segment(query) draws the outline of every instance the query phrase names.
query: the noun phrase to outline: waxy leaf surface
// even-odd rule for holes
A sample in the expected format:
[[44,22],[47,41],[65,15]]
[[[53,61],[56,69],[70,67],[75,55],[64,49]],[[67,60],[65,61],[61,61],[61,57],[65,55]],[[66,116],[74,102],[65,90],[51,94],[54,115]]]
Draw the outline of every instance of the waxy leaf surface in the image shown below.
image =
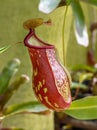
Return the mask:
[[39,10],[43,12],[48,14],[49,13],[51,12],[57,7],[61,0],[40,0],[39,6]]
[[78,0],[73,0],[71,3],[72,10],[75,18],[74,17],[75,22],[74,20],[75,33],[78,44],[82,45],[86,47],[87,47],[89,43],[87,29],[86,28],[84,16],[83,11],[80,4]]

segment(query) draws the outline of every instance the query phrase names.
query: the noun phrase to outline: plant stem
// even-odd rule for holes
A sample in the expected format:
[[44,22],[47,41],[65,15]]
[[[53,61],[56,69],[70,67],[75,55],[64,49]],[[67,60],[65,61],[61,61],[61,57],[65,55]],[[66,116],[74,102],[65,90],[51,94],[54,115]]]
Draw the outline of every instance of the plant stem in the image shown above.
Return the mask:
[[66,16],[68,8],[68,7],[67,5],[64,13],[63,25],[62,28],[62,37],[63,49],[63,63],[65,67],[66,65],[66,51],[67,47],[65,43],[64,36],[65,26]]

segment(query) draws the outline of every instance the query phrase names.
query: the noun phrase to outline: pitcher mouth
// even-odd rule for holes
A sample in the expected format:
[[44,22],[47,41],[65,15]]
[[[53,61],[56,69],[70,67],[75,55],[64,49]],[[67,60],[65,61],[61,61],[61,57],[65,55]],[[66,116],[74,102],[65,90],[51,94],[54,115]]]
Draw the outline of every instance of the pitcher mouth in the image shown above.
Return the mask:
[[38,37],[35,33],[35,30],[34,29],[30,29],[30,30],[27,36],[25,37],[24,42],[25,46],[29,47],[30,48],[43,49],[50,49],[55,48],[54,45],[53,45],[46,43],[39,38]]

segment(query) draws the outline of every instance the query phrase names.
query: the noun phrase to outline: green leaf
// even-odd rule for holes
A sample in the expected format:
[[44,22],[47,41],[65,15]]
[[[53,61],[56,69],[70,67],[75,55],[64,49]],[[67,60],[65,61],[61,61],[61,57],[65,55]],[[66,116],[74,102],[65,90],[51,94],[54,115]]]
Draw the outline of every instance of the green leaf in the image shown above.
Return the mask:
[[11,47],[10,45],[2,47],[0,49],[0,55],[2,53]]
[[2,94],[7,90],[8,86],[10,80],[14,73],[15,74],[16,73],[20,64],[20,61],[17,59],[13,59],[15,60],[10,61],[0,74],[0,94]]
[[17,104],[9,106],[8,107],[4,109],[2,113],[3,113],[3,117],[1,118],[8,116],[21,113],[28,113],[39,114],[43,113],[43,114],[47,112],[48,112],[48,108],[47,108],[40,103],[35,101],[31,102],[28,102],[20,104]]
[[93,73],[82,73],[79,78],[79,82],[81,83],[85,81],[85,80],[89,80],[93,77]]
[[11,83],[6,91],[6,92],[1,95],[0,96],[0,107],[3,108],[4,106],[9,100],[16,91],[17,89],[18,91],[18,87],[19,89],[21,85],[29,81],[29,77],[26,75],[23,74],[17,78]]
[[72,0],[66,0],[66,4],[69,5],[70,4]]
[[93,73],[97,72],[97,68],[92,67],[87,65],[81,64],[79,64],[71,68],[71,70],[76,71],[80,71],[80,70],[84,71],[85,70]]
[[74,118],[82,120],[88,120],[97,119],[97,96],[91,96],[81,99],[73,101],[69,109],[65,110],[64,112]]
[[55,8],[56,10],[56,8],[60,2],[62,0],[40,0],[39,6],[39,10],[43,12],[48,14],[49,13],[53,11]]
[[72,81],[71,88],[72,89],[77,89],[79,86],[80,89],[87,90],[87,86],[81,83],[73,82]]
[[80,2],[77,0],[72,0],[71,5],[73,13],[75,18],[74,17],[75,22],[74,25],[75,29],[75,33],[77,41],[79,44],[87,47],[89,42],[88,37],[87,29],[86,28],[84,16],[83,11],[81,7]]
[[97,6],[97,0],[83,0],[81,1],[86,2],[93,5]]

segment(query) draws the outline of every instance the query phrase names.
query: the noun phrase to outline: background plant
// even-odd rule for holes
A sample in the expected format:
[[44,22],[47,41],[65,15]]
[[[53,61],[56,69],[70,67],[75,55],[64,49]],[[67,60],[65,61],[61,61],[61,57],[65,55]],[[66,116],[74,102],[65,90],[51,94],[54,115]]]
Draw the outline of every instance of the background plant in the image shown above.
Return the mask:
[[[92,1],[90,0],[90,1],[82,1],[82,2],[81,1],[79,1],[81,5],[82,2],[85,2],[90,4],[91,3],[95,5],[97,5],[96,1]],[[65,6],[64,7],[66,7],[66,5],[65,5],[65,1],[63,1],[63,2]],[[22,19],[22,23],[24,21],[24,19]],[[65,24],[65,28],[66,28],[67,24]],[[28,16],[28,17],[31,17],[31,15]],[[61,4],[63,5],[61,0]],[[84,13],[83,14],[85,13],[83,8],[83,10]],[[45,37],[43,33],[43,37]],[[58,46],[59,43],[56,46]],[[21,45],[20,45],[20,48],[21,48]],[[61,52],[59,48],[59,51]],[[63,22],[62,20],[61,22]],[[69,6],[70,7],[71,5]],[[85,19],[85,16],[84,19]],[[81,6],[82,7],[82,6]],[[65,9],[65,8],[64,9]],[[56,10],[57,10],[57,9]],[[67,12],[68,12],[68,11]],[[77,12],[77,11],[76,12]],[[31,13],[32,13],[32,12]],[[27,14],[28,15],[28,14]],[[27,16],[26,16],[27,17]],[[58,18],[58,17],[57,17]],[[8,22],[8,21],[7,22]],[[12,25],[12,24],[11,24]],[[85,25],[86,26],[86,25]],[[43,30],[42,30],[43,31]],[[12,33],[12,32],[11,32]],[[66,35],[66,34],[65,34]],[[64,37],[65,38],[65,37]],[[66,39],[65,39],[66,40]],[[70,43],[71,44],[71,43]],[[59,45],[60,46],[60,45]],[[10,50],[10,49],[9,49]],[[18,50],[18,49],[17,49]],[[74,58],[73,58],[74,59]],[[81,60],[81,59],[80,59]],[[84,69],[83,70],[84,70]]]
[[[71,6],[73,14],[74,14],[74,28],[75,34],[77,41],[80,45],[88,46],[89,42],[88,33],[86,28],[87,28],[85,23],[85,19],[83,10],[81,6],[80,1],[76,0],[58,0],[60,1],[54,0],[53,2],[50,0],[48,1],[44,0],[40,0],[39,6],[39,10],[45,13],[49,13],[53,11],[55,9],[61,6],[66,6],[66,8],[69,6]],[[73,101],[73,102],[70,108],[67,110],[65,112],[74,117],[80,119],[87,119],[85,120],[92,119],[96,119],[97,117],[97,116],[93,117],[93,113],[92,113],[94,109],[97,111],[97,106],[95,109],[96,104],[95,100],[97,97],[91,96],[93,97],[86,97],[85,99],[81,99],[77,101]],[[83,65],[82,67],[82,72],[80,72],[78,81],[76,81],[80,84],[78,86],[84,85],[82,84],[84,81],[85,79],[86,81],[88,77],[89,78],[93,77],[93,73],[89,72],[88,73],[86,72],[85,74],[84,70],[85,72]],[[96,6],[97,4],[97,2],[94,0],[95,1],[90,0],[88,1],[83,1],[85,2],[89,2],[87,3],[92,4]],[[80,106],[81,102],[83,102],[82,105],[81,104]],[[63,26],[63,29],[65,26],[67,25]],[[90,66],[86,67],[88,66],[85,67],[87,68]],[[95,64],[94,62],[93,66]],[[66,14],[65,17],[66,19]],[[63,43],[64,45],[64,40]],[[80,112],[83,112],[83,114],[82,113]],[[84,117],[82,116],[83,115],[84,115]],[[66,54],[65,52],[64,54]],[[77,73],[79,73],[78,71]],[[78,113],[77,111],[78,109]],[[81,111],[79,111],[80,109]],[[95,70],[95,67],[94,68]],[[96,71],[95,72],[96,74]],[[74,86],[74,83],[73,84]],[[76,84],[75,85],[76,87]],[[92,104],[93,103],[95,104]],[[74,112],[75,111],[77,112]]]
[[20,63],[19,59],[14,59],[10,61],[9,61],[7,65],[5,67],[0,74],[0,130],[24,130],[21,128],[17,128],[13,127],[9,128],[3,128],[2,123],[3,119],[5,119],[5,118],[15,114],[24,114],[28,113],[33,114],[31,113],[36,114],[48,114],[49,112],[50,111],[39,103],[40,102],[35,101],[31,102],[26,102],[17,104],[7,105],[6,107],[6,105],[9,100],[13,95],[20,87],[21,85],[29,81],[29,77],[27,75],[23,74],[19,76],[14,78],[15,79],[11,81],[13,82],[10,82],[13,77],[17,72],[19,68],[20,64]]

